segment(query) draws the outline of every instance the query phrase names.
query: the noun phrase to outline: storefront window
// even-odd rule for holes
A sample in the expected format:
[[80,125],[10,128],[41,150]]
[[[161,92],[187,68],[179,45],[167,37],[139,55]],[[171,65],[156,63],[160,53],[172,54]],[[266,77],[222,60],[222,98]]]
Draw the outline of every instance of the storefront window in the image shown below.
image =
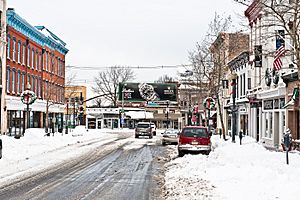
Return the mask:
[[269,120],[268,116],[269,118],[268,113],[264,113],[265,119],[265,130],[264,137],[268,137],[269,125]]

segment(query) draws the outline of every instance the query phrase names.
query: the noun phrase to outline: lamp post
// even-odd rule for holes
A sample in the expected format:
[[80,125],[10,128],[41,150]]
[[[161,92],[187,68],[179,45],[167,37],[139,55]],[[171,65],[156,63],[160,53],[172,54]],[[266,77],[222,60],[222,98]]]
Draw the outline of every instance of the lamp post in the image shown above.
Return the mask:
[[125,83],[122,87],[122,102],[121,117],[121,127],[123,130],[124,124],[124,92],[125,94],[127,84]]
[[169,100],[167,100],[166,114],[167,120],[167,130],[169,127]]
[[235,137],[237,130],[236,123],[237,119],[236,114],[237,109],[236,106],[236,83],[237,85],[236,80],[237,76],[233,71],[231,76],[232,84],[232,103],[233,101],[232,110],[232,142],[236,143],[235,142]]
[[[20,96],[21,96],[21,100],[25,105],[26,103],[26,110],[25,108],[26,112],[27,122],[27,126],[26,128],[29,128],[30,126],[30,112],[29,105],[33,103],[36,99],[37,98],[35,93],[29,89],[31,89],[31,86],[29,82],[28,82],[26,86],[26,90],[22,92]],[[25,132],[25,128],[24,131],[23,133]]]
[[66,101],[67,105],[66,106],[67,111],[66,112],[66,125],[65,134],[68,134],[68,114],[69,116],[68,110],[69,112],[69,105],[68,107],[69,103],[69,99],[70,101],[69,97]]

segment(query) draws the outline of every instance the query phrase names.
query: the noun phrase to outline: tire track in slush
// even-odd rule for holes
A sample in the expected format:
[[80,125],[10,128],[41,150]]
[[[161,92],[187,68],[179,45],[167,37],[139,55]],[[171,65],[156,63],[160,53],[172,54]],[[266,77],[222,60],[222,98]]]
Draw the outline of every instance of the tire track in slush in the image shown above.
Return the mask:
[[67,199],[99,199],[103,200],[110,199],[160,199],[161,193],[161,188],[155,179],[162,171],[158,170],[163,164],[157,162],[157,157],[164,153],[163,147],[159,145],[147,142],[141,148],[137,149],[124,150],[126,146],[131,144],[128,142],[114,150],[104,152],[97,148],[95,152],[91,152],[82,162],[69,166],[67,165],[63,168],[34,180],[30,180],[26,187],[26,185],[11,187],[11,190],[7,192],[9,199],[58,199],[62,200]]

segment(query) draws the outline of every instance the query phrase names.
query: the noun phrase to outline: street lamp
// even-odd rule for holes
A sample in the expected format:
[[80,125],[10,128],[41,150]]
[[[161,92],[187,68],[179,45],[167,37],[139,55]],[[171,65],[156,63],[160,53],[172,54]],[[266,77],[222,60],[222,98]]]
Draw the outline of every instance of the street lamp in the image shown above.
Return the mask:
[[169,100],[167,100],[166,114],[167,120],[167,130],[169,127]]
[[232,81],[232,101],[233,99],[232,112],[232,142],[236,143],[235,142],[235,137],[237,130],[236,124],[237,122],[237,118],[236,113],[237,115],[236,110],[237,112],[236,103],[236,84],[237,84],[236,82],[237,76],[235,72],[232,72],[231,76],[230,77]]
[[[29,105],[35,102],[36,98],[37,98],[35,93],[29,89],[31,89],[31,86],[29,82],[28,82],[26,86],[26,90],[22,92],[20,96],[21,96],[21,99],[22,103],[26,104],[26,110],[25,108],[27,115],[27,126],[26,128],[29,128],[30,126],[30,112]],[[24,131],[23,133],[25,132],[25,128]]]
[[66,105],[67,103],[66,108],[67,109],[66,113],[67,111],[66,116],[66,128],[65,126],[66,130],[65,128],[65,134],[68,134],[68,121],[69,111],[68,113],[69,109],[69,106],[70,98],[67,98],[66,101]]
[[127,84],[125,82],[122,87],[122,103],[121,118],[121,127],[123,130],[124,122],[124,92],[125,94]]

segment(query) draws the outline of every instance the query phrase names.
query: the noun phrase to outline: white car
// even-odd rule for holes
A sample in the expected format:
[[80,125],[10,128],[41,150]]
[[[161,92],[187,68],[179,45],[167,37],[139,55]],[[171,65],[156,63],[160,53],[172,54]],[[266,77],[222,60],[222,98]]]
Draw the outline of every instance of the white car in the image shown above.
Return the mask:
[[178,136],[180,133],[180,131],[176,129],[167,129],[166,131],[161,134],[163,134],[162,141],[162,145],[166,145],[167,143],[171,144],[175,143],[173,144],[178,144]]

